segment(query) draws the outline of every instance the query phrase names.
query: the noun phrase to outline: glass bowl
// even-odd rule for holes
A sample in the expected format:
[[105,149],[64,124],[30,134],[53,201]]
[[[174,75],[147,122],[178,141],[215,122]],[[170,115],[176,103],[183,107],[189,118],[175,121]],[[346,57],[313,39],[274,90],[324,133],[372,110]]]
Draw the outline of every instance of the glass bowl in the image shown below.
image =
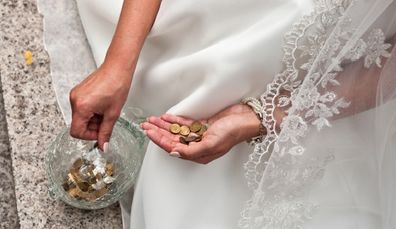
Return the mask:
[[144,119],[137,119],[129,121],[123,118],[119,118],[114,127],[112,135],[109,144],[109,152],[100,154],[109,162],[113,164],[114,170],[114,182],[109,185],[107,193],[100,197],[94,200],[90,200],[78,199],[71,196],[63,187],[64,182],[73,163],[85,153],[94,147],[96,141],[88,141],[72,138],[69,134],[69,128],[65,128],[51,145],[48,151],[46,160],[47,172],[49,183],[49,193],[52,198],[63,201],[68,204],[77,208],[90,210],[104,208],[111,205],[119,200],[135,183],[141,166],[148,141],[138,124]]

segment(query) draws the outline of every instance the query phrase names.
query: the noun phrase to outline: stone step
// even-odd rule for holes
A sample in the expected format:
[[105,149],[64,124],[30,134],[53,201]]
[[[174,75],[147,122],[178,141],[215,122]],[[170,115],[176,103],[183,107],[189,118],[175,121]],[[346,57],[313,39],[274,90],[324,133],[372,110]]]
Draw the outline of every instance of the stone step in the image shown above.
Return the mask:
[[[6,163],[6,175],[8,182],[12,182],[12,177],[9,171],[13,171],[15,195],[14,205],[6,205],[6,216],[10,215],[10,220],[15,223],[15,216],[11,218],[11,212],[15,212],[15,199],[19,225],[22,229],[41,228],[122,228],[120,209],[117,205],[109,208],[95,211],[85,211],[68,206],[61,202],[51,199],[48,193],[47,178],[45,172],[45,158],[46,150],[57,134],[65,125],[62,115],[57,104],[50,73],[50,61],[48,55],[43,46],[43,19],[37,9],[37,4],[35,0],[4,0],[0,5],[0,13],[2,17],[0,21],[0,70],[3,89],[4,104],[10,149],[9,153],[1,153],[1,158],[12,158],[12,164],[9,159]],[[33,54],[33,65],[26,65],[23,58],[24,50],[30,50]],[[7,190],[12,195],[12,183]],[[15,228],[18,224],[12,224],[9,228]]]
[[4,103],[2,94],[1,83],[0,84],[0,228],[19,228],[19,224],[17,212],[15,192],[14,185],[14,178],[12,168],[12,162],[9,145],[9,140],[6,120],[4,107]]

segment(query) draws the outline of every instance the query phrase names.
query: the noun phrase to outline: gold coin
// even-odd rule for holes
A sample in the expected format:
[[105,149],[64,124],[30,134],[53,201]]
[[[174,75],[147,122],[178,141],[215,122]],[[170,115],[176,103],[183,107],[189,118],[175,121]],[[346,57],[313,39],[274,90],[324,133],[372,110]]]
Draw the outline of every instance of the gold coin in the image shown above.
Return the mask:
[[71,175],[69,175],[70,174],[69,172],[68,176],[66,179],[65,184],[68,184],[66,185],[70,188],[68,189],[75,187],[75,183],[74,179],[71,179]]
[[197,133],[198,135],[202,136],[205,131],[206,133],[207,127],[206,125],[202,125],[201,128]]
[[106,173],[108,176],[112,176],[114,172],[113,164],[112,163],[108,163],[107,165],[106,163]]
[[188,145],[188,144],[190,142],[186,141],[186,137],[182,136],[180,136],[179,141],[180,143]]
[[81,198],[86,200],[90,200],[94,198],[94,194],[93,196],[91,193],[83,191],[83,190],[76,188],[77,196]]
[[180,125],[175,123],[173,124],[171,124],[170,128],[170,132],[174,134],[176,134],[180,133],[181,129]]
[[180,134],[184,136],[187,136],[190,132],[190,130],[188,126],[183,126],[185,125],[181,126],[180,130]]
[[191,132],[195,132],[193,133],[199,132],[202,126],[202,124],[198,121],[194,121],[190,127]]
[[[79,200],[95,201],[97,199],[108,193],[108,185],[107,185],[99,190],[95,190],[94,185],[99,181],[103,180],[103,176],[112,176],[114,173],[114,165],[111,163],[106,163],[105,174],[99,174],[101,173],[94,174],[95,165],[80,158],[75,160],[70,168],[63,184],[62,185],[63,188],[70,196]],[[86,175],[82,175],[80,172],[81,166],[86,166]]]
[[68,182],[64,182],[62,185],[62,186],[65,191],[69,191],[70,190],[70,186],[69,186]]
[[79,182],[81,183],[77,183],[78,188],[82,191],[85,192],[87,192],[90,186],[91,185],[87,182]]
[[68,194],[73,197],[75,198],[79,197],[79,192],[78,188],[75,188],[68,190]]
[[79,158],[73,163],[72,168],[76,169],[80,169],[81,165],[82,167],[83,162],[81,158]]
[[74,177],[71,173],[68,173],[68,182],[69,182],[75,185],[77,184],[77,182]]
[[84,182],[84,179],[81,178],[78,171],[71,170],[69,174],[70,175],[69,178],[70,179],[74,182],[73,183],[77,184],[78,183]]

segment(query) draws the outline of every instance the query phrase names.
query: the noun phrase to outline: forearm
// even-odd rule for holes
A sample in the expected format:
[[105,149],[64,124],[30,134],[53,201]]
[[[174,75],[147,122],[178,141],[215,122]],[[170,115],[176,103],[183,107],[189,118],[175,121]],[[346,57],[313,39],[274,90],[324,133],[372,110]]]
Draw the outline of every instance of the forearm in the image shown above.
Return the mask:
[[[335,116],[335,119],[337,119],[348,116],[368,110],[376,106],[376,102],[378,86],[379,82],[381,78],[383,67],[379,68],[378,66],[374,65],[368,69],[363,67],[365,61],[361,60],[360,61],[354,62],[344,67],[344,71],[339,74],[337,78],[341,85],[332,86],[334,87],[329,90],[335,92],[339,98],[344,98],[352,104],[347,108],[343,109],[339,115]],[[391,82],[387,83],[393,85],[386,85],[390,87],[396,88],[396,81]],[[394,45],[396,38],[396,34],[390,42]],[[393,59],[387,59],[387,61],[395,61],[394,57]],[[382,59],[383,64],[386,60]]]
[[131,79],[141,50],[145,40],[154,22],[160,6],[161,0],[125,0],[122,9],[115,33],[114,33],[112,41],[108,49],[105,59],[104,64],[111,66],[130,73]]

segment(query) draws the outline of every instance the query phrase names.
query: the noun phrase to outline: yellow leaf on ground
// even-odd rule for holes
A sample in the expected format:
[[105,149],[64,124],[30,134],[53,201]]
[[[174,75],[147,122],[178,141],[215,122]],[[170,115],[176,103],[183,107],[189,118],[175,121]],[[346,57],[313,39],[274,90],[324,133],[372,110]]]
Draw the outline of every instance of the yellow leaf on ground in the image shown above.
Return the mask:
[[31,65],[33,62],[33,55],[31,51],[27,50],[26,52],[25,50],[24,56],[26,65]]

